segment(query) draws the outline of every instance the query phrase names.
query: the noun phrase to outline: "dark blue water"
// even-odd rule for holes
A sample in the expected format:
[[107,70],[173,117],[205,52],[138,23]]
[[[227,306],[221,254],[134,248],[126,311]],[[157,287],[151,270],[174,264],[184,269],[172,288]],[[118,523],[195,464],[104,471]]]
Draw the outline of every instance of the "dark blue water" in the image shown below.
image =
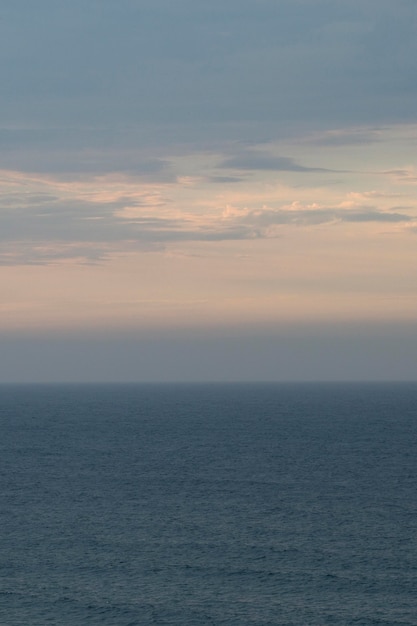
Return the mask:
[[91,625],[127,626],[153,624],[166,625],[416,625],[417,619],[417,385],[69,386],[0,387],[0,537],[0,623],[6,626]]

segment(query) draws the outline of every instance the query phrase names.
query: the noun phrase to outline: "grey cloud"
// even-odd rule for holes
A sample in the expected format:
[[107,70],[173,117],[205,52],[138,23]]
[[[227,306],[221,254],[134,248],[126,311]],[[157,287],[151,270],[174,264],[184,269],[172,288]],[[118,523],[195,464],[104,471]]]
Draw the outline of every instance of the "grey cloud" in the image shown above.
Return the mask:
[[340,147],[355,145],[366,145],[379,142],[381,139],[381,129],[348,129],[336,130],[315,134],[309,137],[303,137],[302,141],[310,144],[319,146]]
[[46,204],[55,202],[60,199],[56,195],[45,193],[35,193],[19,191],[19,192],[0,193],[0,204],[1,208],[0,211],[6,209],[16,207],[18,208],[22,206],[29,206],[33,207],[40,206],[44,207]]
[[402,213],[394,212],[381,212],[374,211],[370,212],[346,212],[341,219],[346,222],[386,222],[390,223],[403,222],[407,222],[412,221],[412,218],[408,215]]
[[385,222],[389,223],[404,222],[409,222],[413,219],[407,214],[389,211],[380,211],[371,207],[365,207],[362,209],[351,210],[336,208],[310,209],[267,209],[250,211],[249,213],[239,218],[241,221],[264,228],[275,225],[315,225],[334,222],[355,222],[359,223],[372,222]]
[[117,202],[102,203],[75,201],[52,200],[40,205],[37,193],[32,198],[26,194],[23,198],[25,206],[4,206],[0,210],[0,264],[12,265],[33,263],[38,264],[46,264],[68,258],[83,259],[87,262],[97,262],[118,251],[134,249],[146,250],[168,242],[200,240],[208,241],[245,238],[246,227],[242,226],[226,225],[223,230],[209,229],[203,226],[199,230],[185,218],[172,218],[145,215],[126,218],[118,216],[117,212],[126,207],[137,207],[146,206],[146,202],[134,201],[130,198],[120,198]]
[[124,219],[116,216],[115,211],[122,208],[122,203],[101,204],[69,202],[56,202],[53,206],[4,209],[0,211],[0,265],[41,264],[51,264],[63,259],[76,259],[82,262],[94,263],[105,260],[109,255],[122,251],[154,249],[158,246],[181,241],[215,241],[247,238],[247,226],[227,225],[222,229],[192,228],[187,224],[187,220],[152,217],[136,217],[132,219]]
[[[373,207],[365,206],[354,209],[326,208],[307,209],[297,208],[285,208],[253,210],[214,221],[210,224],[186,217],[174,217],[139,215],[126,219],[118,214],[126,206],[133,206],[131,199],[121,198],[117,202],[99,203],[48,199],[46,203],[39,203],[39,198],[35,193],[32,204],[27,197],[25,206],[4,207],[0,212],[0,264],[48,263],[67,258],[83,259],[87,262],[95,262],[119,251],[135,249],[146,250],[176,242],[245,240],[278,236],[270,231],[271,226],[311,226],[328,223],[352,222],[409,223],[414,219],[406,213],[398,211],[381,211]],[[144,205],[138,200],[135,205],[139,208]]]
[[206,179],[211,183],[216,184],[225,184],[242,182],[243,178],[242,177],[232,176],[211,176]]
[[267,153],[259,152],[248,152],[223,160],[218,167],[224,169],[253,170],[279,171],[294,172],[327,172],[334,171],[323,168],[307,167],[299,164],[291,158],[286,157],[274,156]]
[[410,183],[414,184],[417,180],[417,176],[413,175],[414,174],[409,171],[404,169],[397,169],[393,170],[387,170],[382,172],[383,175],[393,176],[399,180]]
[[62,242],[53,246],[48,242],[38,242],[38,245],[32,241],[22,241],[11,244],[0,242],[0,266],[33,265],[49,265],[67,259],[76,259],[80,263],[85,263],[92,264],[103,261],[108,258],[112,250],[110,246],[100,245],[91,246],[79,244],[75,245],[69,245]]
[[104,142],[102,149],[74,146],[68,150],[64,145],[55,144],[59,139],[54,136],[54,143],[47,143],[37,147],[27,147],[23,144],[13,148],[6,148],[0,144],[0,169],[46,174],[69,177],[89,175],[104,175],[108,173],[122,173],[149,180],[164,182],[171,182],[175,180],[176,176],[167,160],[158,158],[145,158],[141,155],[139,150],[133,150],[126,147],[112,145],[112,141]]
[[[115,213],[126,205],[121,201],[103,204],[73,201],[69,202],[59,201],[45,206],[16,208],[0,210],[0,241],[7,242],[17,241],[48,242],[62,241],[67,242],[119,242],[127,240],[147,238],[151,232],[155,233],[159,231],[184,227],[184,221],[153,217],[140,217],[130,220],[117,217]],[[135,205],[131,201],[130,206]]]
[[[0,169],[52,175],[59,178],[72,179],[85,176],[104,175],[110,173],[121,173],[152,182],[176,182],[176,173],[171,162],[166,156],[167,152],[181,155],[187,154],[194,149],[190,141],[187,147],[173,144],[179,140],[168,133],[154,132],[138,132],[133,130],[104,128],[100,129],[84,128],[66,128],[36,129],[24,128],[11,130],[3,128],[0,132]],[[218,141],[216,146],[211,147],[219,149]]]
[[183,123],[191,140],[195,133],[211,138],[214,127],[222,127],[223,137],[235,132],[234,124],[243,124],[243,139],[252,133],[250,125],[255,123],[261,136],[275,136],[289,128],[318,128],[415,120],[417,38],[414,31],[415,3],[399,0],[394,4],[387,0],[262,0],[203,1],[199,0],[110,1],[72,2],[41,0],[35,2],[4,2],[0,27],[0,69],[3,78],[0,114],[5,127],[17,128],[23,125],[45,129],[56,127],[105,129],[116,128],[153,129],[150,135],[165,125],[171,128]]

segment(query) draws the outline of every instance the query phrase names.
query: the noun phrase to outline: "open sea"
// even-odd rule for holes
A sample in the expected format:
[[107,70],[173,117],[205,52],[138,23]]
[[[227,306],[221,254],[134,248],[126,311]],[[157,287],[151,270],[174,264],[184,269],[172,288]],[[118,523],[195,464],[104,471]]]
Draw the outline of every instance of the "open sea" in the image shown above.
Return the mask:
[[108,385],[0,386],[0,625],[5,626],[131,626],[146,625],[287,626],[332,625],[336,626],[417,625],[417,384],[198,384],[190,385]]

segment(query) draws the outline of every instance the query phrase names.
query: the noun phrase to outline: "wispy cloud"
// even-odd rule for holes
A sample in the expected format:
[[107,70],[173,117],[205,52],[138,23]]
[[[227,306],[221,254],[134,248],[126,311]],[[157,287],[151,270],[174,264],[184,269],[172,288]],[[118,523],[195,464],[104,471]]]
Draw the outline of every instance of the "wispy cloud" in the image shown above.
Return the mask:
[[215,184],[225,184],[236,183],[243,182],[241,181],[245,179],[244,178],[236,176],[211,176],[207,177],[208,182]]
[[383,133],[384,128],[374,128],[349,128],[335,129],[312,133],[299,139],[303,144],[309,144],[333,148],[340,147],[368,145],[382,141]]
[[397,182],[403,184],[417,184],[417,167],[410,166],[402,169],[398,169],[386,170],[382,172],[382,174],[388,176],[393,179]]
[[245,152],[224,160],[217,166],[222,169],[230,169],[254,171],[258,170],[307,173],[328,172],[335,171],[319,167],[310,167],[299,164],[293,158],[272,155],[265,152],[257,151]]
[[243,195],[240,206],[217,207],[196,212],[194,207],[181,207],[181,199],[188,188],[187,180],[181,185],[138,186],[133,180],[104,178],[102,188],[94,178],[90,183],[67,183],[29,179],[27,189],[19,192],[14,189],[13,176],[0,195],[0,263],[9,265],[18,264],[51,264],[68,258],[78,262],[96,263],[117,254],[156,249],[180,242],[199,242],[241,241],[283,236],[285,228],[354,223],[365,226],[372,223],[399,224],[411,224],[414,218],[407,208],[395,207],[383,210],[365,203],[369,198],[377,199],[378,194],[351,194],[337,206],[301,203],[297,201],[287,204],[267,205],[255,208],[242,207]]

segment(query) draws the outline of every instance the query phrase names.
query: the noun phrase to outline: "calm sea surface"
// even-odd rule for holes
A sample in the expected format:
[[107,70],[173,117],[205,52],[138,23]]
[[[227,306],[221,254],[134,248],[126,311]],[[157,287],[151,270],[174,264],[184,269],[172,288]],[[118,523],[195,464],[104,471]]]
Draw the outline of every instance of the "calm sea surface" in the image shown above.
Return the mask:
[[417,625],[417,385],[316,385],[0,386],[0,624],[7,626],[85,625],[121,626],[152,625],[302,625]]

